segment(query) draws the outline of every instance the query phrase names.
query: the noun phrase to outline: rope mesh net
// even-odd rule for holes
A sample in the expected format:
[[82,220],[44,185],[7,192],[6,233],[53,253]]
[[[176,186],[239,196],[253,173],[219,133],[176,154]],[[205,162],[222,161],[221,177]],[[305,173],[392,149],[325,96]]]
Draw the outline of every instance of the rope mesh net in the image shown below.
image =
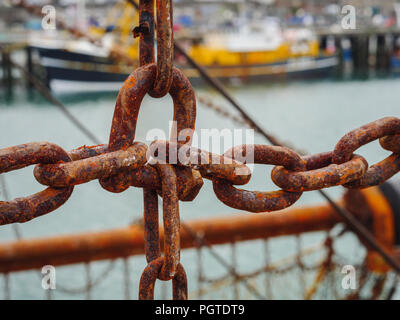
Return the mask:
[[[366,265],[366,250],[352,233],[348,232],[331,235],[342,226],[337,226],[328,231],[241,242],[239,241],[211,247],[199,245],[194,249],[183,250],[181,260],[186,265],[189,282],[189,299],[195,299],[391,299],[395,298],[398,278],[394,272],[379,273],[368,269]],[[3,299],[17,298],[23,291],[30,291],[30,295],[37,298],[52,299],[132,299],[137,297],[137,289],[141,271],[145,263],[144,256],[122,257],[117,259],[82,263],[56,267],[56,290],[43,290],[41,285],[44,275],[38,270],[2,274]],[[155,290],[157,299],[171,299],[169,282],[157,281]],[[348,266],[354,269],[355,288],[352,288]]]

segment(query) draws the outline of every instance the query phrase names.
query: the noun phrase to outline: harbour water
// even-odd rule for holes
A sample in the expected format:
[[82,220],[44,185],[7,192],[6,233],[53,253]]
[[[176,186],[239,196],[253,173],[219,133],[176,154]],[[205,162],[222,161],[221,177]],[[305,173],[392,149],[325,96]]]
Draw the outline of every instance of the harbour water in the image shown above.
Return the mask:
[[[397,96],[400,88],[400,79],[394,78],[339,81],[329,80],[298,81],[282,83],[237,86],[228,88],[230,92],[263,128],[295,146],[310,153],[316,153],[332,150],[339,139],[350,130],[377,119],[387,116],[400,116]],[[84,185],[77,186],[68,202],[55,212],[18,226],[23,238],[43,237],[71,233],[102,230],[126,226],[141,217],[143,208],[142,190],[132,188],[120,194],[107,193],[96,180]],[[55,106],[48,103],[36,93],[31,93],[23,88],[16,88],[11,99],[3,92],[0,97],[0,148],[33,141],[50,141],[68,150],[84,145],[93,145]],[[107,143],[117,91],[105,94],[85,93],[59,96],[70,112],[82,121],[102,142]],[[167,132],[173,111],[171,98],[153,99],[147,96],[142,104],[138,121],[136,140],[148,143],[146,136],[149,129],[157,128]],[[182,220],[229,215],[247,214],[227,207],[216,199],[210,181],[206,181],[197,198],[192,202],[180,204],[180,212]],[[40,299],[44,297],[39,271],[15,273],[10,277],[11,299]],[[20,197],[40,191],[43,187],[36,182],[29,167],[4,175],[10,199]],[[117,261],[115,267],[108,276],[93,292],[92,298],[123,298],[123,283],[122,261]],[[239,125],[198,103],[196,130],[209,128],[224,129],[239,129]],[[70,287],[81,287],[85,280],[84,264],[59,268],[57,283]],[[244,270],[250,270],[263,259],[259,256],[260,243],[249,243],[240,246],[239,267]],[[272,167],[256,165],[251,182],[245,187],[252,190],[276,190],[269,177]],[[189,289],[195,290],[196,256],[194,250],[182,252],[182,261],[188,274]],[[140,273],[146,264],[143,256],[130,259],[130,280],[132,296],[135,297]],[[377,162],[389,154],[376,142],[360,149],[358,153],[366,157],[370,164]],[[293,249],[289,239],[277,241],[271,254],[277,259]],[[235,112],[218,94],[205,88],[195,88],[198,94],[209,96],[215,104],[224,106],[228,110]],[[208,275],[215,276],[223,274],[223,268],[209,256],[204,257]],[[323,202],[322,198],[314,191],[303,195],[295,206]],[[0,229],[0,241],[11,241],[15,239],[15,227],[3,225]],[[99,262],[92,265],[94,279],[107,267],[109,262]],[[345,249],[349,256],[362,254],[356,240]],[[332,188],[327,192],[337,199],[343,192],[343,188]],[[56,289],[53,296],[60,299],[70,297]],[[222,246],[219,250],[221,255],[229,257],[230,249]],[[262,137],[256,134],[255,143],[266,143]],[[223,292],[213,298],[232,298]],[[312,242],[324,235],[315,235],[306,241]],[[3,189],[0,198],[4,200],[5,196]],[[75,298],[86,298],[83,293]],[[0,277],[0,288],[4,285]]]

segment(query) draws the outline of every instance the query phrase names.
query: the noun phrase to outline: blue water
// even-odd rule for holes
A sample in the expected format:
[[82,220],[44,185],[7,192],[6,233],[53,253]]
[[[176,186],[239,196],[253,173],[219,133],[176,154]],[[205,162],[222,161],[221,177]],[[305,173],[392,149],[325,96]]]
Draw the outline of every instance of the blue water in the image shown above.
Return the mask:
[[[269,84],[245,85],[229,88],[230,92],[263,128],[295,146],[310,153],[322,152],[332,150],[339,139],[350,130],[385,116],[400,116],[397,96],[400,86],[400,79],[373,79],[365,81],[335,81],[327,80]],[[84,185],[77,186],[68,202],[55,212],[18,226],[24,238],[44,237],[76,232],[95,231],[127,226],[134,220],[140,218],[143,210],[141,189],[132,188],[120,194],[107,193],[96,180]],[[78,130],[57,108],[46,102],[37,94],[31,94],[22,88],[15,88],[13,99],[7,99],[4,91],[0,99],[0,148],[33,141],[50,141],[68,150],[93,143]],[[107,143],[117,92],[105,94],[85,94],[59,96],[70,112],[80,119],[102,142]],[[168,123],[172,118],[172,103],[170,98],[153,99],[147,96],[142,103],[136,135],[137,140],[145,142],[148,129],[158,128],[168,132]],[[219,202],[213,193],[211,183],[207,180],[194,202],[180,204],[181,219],[187,221],[197,218],[244,214]],[[43,298],[45,294],[40,285],[40,278],[35,271],[13,274],[10,279],[11,297],[24,299]],[[36,182],[31,167],[4,174],[10,198],[20,197],[40,191],[43,187]],[[122,261],[117,261],[116,266],[110,274],[93,292],[92,298],[118,299],[123,297],[123,282]],[[199,133],[201,128],[236,129],[240,127],[229,119],[219,116],[199,103],[196,129]],[[251,270],[263,263],[262,244],[252,242],[239,247],[239,267],[244,270]],[[85,276],[84,265],[57,268],[57,282],[71,287],[84,285]],[[251,181],[246,188],[253,190],[276,190],[269,177],[271,167],[256,165]],[[189,290],[196,290],[196,256],[194,250],[182,252],[182,260],[189,277]],[[145,265],[144,256],[130,259],[130,280],[132,297],[136,297],[138,278]],[[366,157],[370,164],[380,160],[389,154],[375,142],[359,149],[358,153]],[[294,248],[293,239],[284,239],[275,241],[271,253],[275,259],[283,257]],[[197,94],[210,96],[213,102],[235,112],[218,94],[206,88],[196,88]],[[222,275],[224,270],[211,256],[204,256],[208,272],[213,276]],[[311,192],[304,195],[295,205],[318,203],[323,201],[317,193]],[[16,238],[12,226],[2,226],[0,230],[0,241],[11,241]],[[349,239],[346,251],[351,254],[363,252],[354,239]],[[107,267],[108,262],[99,262],[92,265],[95,276]],[[337,199],[344,190],[340,188],[332,188],[327,192]],[[227,260],[230,256],[230,247],[217,248]],[[316,243],[324,237],[318,233],[304,242]],[[230,294],[221,292],[210,298],[231,298]],[[71,298],[55,289],[54,298]],[[266,143],[262,136],[255,135],[255,143]],[[72,297],[84,298],[83,294]]]

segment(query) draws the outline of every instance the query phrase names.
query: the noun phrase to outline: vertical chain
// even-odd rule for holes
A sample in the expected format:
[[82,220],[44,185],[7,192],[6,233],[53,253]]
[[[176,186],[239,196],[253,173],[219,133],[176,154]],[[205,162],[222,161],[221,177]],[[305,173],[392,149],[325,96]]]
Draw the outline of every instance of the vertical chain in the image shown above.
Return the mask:
[[140,36],[139,49],[140,62],[140,66],[146,65],[154,62],[154,0],[140,0],[139,5],[139,26],[134,28],[133,33],[134,37]]
[[145,247],[145,251],[146,259],[148,263],[160,257],[159,227],[158,199],[157,191],[151,189],[143,188],[144,212],[144,227]]
[[157,191],[144,188],[144,218],[145,240],[145,253],[148,264],[141,276],[139,288],[139,299],[154,299],[154,288],[157,278],[164,281],[172,280],[173,299],[187,299],[187,280],[185,271],[183,267],[180,263],[180,231],[179,202],[177,190],[177,178],[175,168],[168,164],[156,164],[155,166],[160,176],[162,188],[163,210],[164,238],[164,252],[163,256],[160,255],[158,223],[158,204]]
[[[156,0],[156,14],[157,20],[156,24],[157,40],[157,72],[153,87],[149,94],[153,97],[159,98],[164,96],[169,92],[173,78],[172,74],[173,70],[174,47],[173,32],[173,9],[171,0]],[[139,47],[140,57],[140,65],[142,66],[154,62],[154,0],[140,0],[139,7],[139,26],[133,29],[134,38],[140,36],[140,43]]]
[[170,164],[157,164],[156,166],[161,178],[162,188],[164,235],[164,262],[158,277],[162,280],[169,280],[174,277],[178,266],[180,262],[180,229],[179,206],[179,201],[177,191],[177,179],[175,169]]
[[173,13],[172,0],[156,0],[157,32],[157,73],[153,88],[150,92],[150,95],[157,98],[162,97],[169,92],[173,79],[172,74],[174,53],[173,24]]

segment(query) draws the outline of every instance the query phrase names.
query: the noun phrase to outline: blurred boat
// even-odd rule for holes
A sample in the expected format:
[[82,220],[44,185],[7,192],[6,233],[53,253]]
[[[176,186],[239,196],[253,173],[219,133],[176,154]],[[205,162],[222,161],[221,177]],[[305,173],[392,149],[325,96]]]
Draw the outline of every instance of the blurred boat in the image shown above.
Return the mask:
[[[176,32],[177,40],[181,41],[189,54],[196,62],[205,67],[211,76],[223,80],[240,83],[262,78],[277,79],[299,77],[319,76],[328,74],[339,63],[336,54],[321,51],[316,37],[311,30],[303,28],[281,30],[278,19],[268,18],[262,21],[242,23],[240,27],[233,27],[226,31],[217,31],[194,37],[187,37],[179,40],[179,32]],[[59,41],[54,45],[47,45],[39,43],[31,43],[31,47],[39,54],[39,62],[46,72],[46,79],[51,88],[58,91],[62,89],[70,90],[74,87],[87,91],[93,90],[115,90],[119,88],[130,72],[138,66],[138,47],[137,39],[133,40],[130,34],[128,19],[132,20],[133,10],[129,15],[124,10],[124,17],[117,17],[118,24],[106,32],[97,28],[92,28],[92,33],[96,33],[102,41],[102,49],[86,41]],[[195,69],[188,66],[182,57],[176,55],[175,62],[194,84],[201,81],[199,73]],[[118,46],[119,50],[128,55],[131,60],[129,65],[120,60],[110,57],[114,46]]]
[[[336,54],[321,51],[316,37],[311,30],[303,28],[281,30],[278,20],[269,18],[261,22],[243,24],[241,27],[230,32],[207,34],[203,36],[202,40],[192,45],[189,52],[191,56],[195,61],[208,69],[211,76],[223,79],[238,79],[242,81],[263,78],[281,78],[314,76],[328,73],[339,63]],[[198,78],[198,73],[194,70],[186,67],[185,71],[189,78]]]

